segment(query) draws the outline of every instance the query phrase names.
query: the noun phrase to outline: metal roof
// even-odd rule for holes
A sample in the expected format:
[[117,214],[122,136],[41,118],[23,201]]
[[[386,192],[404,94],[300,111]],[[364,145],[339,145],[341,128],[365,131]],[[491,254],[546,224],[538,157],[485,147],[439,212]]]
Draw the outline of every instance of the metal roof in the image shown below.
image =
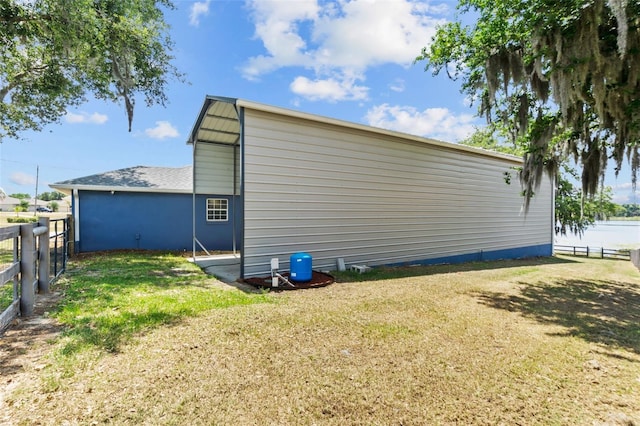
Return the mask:
[[201,142],[229,144],[238,144],[240,136],[240,123],[237,111],[235,107],[236,99],[210,96],[207,96],[198,118],[192,132],[188,143]]
[[179,168],[136,166],[78,178],[50,184],[49,186],[68,195],[72,189],[102,191],[158,192],[179,193],[191,193],[193,178],[192,165]]
[[202,142],[230,144],[239,144],[241,129],[239,110],[245,108],[329,124],[334,126],[359,130],[404,139],[410,141],[452,150],[471,153],[478,155],[503,159],[519,165],[522,163],[522,158],[511,155],[474,147],[422,137],[409,134],[327,117],[235,98],[207,95],[187,143]]

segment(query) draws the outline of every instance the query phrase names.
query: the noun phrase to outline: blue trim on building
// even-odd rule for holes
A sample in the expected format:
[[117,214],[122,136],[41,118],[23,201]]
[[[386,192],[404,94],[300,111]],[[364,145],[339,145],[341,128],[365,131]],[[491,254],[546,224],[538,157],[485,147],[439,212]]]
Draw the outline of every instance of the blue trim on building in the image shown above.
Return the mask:
[[[80,252],[123,249],[136,249],[190,251],[192,247],[192,216],[193,198],[191,194],[129,192],[117,191],[113,193],[105,191],[79,191],[79,235],[76,250]],[[241,203],[237,200],[233,204],[232,196],[214,195],[197,195],[196,200],[196,228],[201,242],[208,250],[233,250],[233,229],[231,215],[235,214],[237,219],[242,213]],[[206,198],[224,198],[229,200],[229,220],[224,222],[206,222]],[[236,212],[231,211],[235,204]]]
[[464,254],[432,258],[408,262],[394,263],[386,266],[405,266],[409,264],[415,265],[456,264],[461,263],[479,261],[489,261],[526,258],[535,257],[548,257],[553,255],[553,248],[552,244],[543,244],[539,245],[488,251],[480,251],[473,253]]

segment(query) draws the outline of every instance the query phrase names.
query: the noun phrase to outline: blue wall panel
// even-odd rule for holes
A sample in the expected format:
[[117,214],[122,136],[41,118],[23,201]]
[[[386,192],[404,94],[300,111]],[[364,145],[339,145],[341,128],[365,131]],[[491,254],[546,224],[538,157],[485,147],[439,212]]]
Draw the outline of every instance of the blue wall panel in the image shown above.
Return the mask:
[[404,266],[408,264],[430,265],[443,264],[454,264],[478,261],[490,261],[510,259],[517,259],[537,257],[548,257],[553,255],[553,246],[549,244],[538,245],[508,249],[488,251],[479,251],[475,253],[457,255],[427,259],[405,263],[397,263],[386,266]]
[[[102,250],[127,249],[178,250],[190,251],[192,247],[192,194],[117,192],[79,191],[80,214],[79,221],[80,233],[76,248],[82,252]],[[206,198],[225,198],[229,200],[230,216],[233,212],[234,202],[230,196],[198,196],[196,200],[196,236],[208,250],[231,250],[233,246],[233,221],[206,223]],[[239,207],[235,212],[236,218],[242,212]],[[240,206],[241,202],[236,202],[234,206]]]
[[[196,236],[200,242],[204,245],[207,250],[230,250],[234,249],[233,229],[236,228],[236,249],[240,251],[240,243],[242,211],[241,197],[209,195],[209,196],[200,195],[196,197]],[[206,199],[209,198],[228,199],[229,215],[229,220],[226,222],[206,222]],[[191,204],[189,204],[189,223],[191,223]],[[199,251],[199,246],[195,248]]]

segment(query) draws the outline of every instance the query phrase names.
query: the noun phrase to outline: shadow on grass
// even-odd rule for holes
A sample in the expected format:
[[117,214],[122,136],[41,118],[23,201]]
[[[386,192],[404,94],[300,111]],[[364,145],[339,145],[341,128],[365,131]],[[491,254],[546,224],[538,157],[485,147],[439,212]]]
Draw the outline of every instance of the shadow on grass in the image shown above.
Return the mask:
[[361,273],[350,271],[331,271],[338,282],[351,282],[374,281],[401,278],[442,274],[471,271],[492,270],[507,268],[545,265],[554,264],[575,263],[575,261],[566,258],[554,257],[537,257],[521,259],[471,262],[455,264],[423,265],[408,265],[388,267],[386,266],[375,267],[365,273]]
[[561,335],[576,336],[586,341],[623,349],[640,354],[640,289],[636,284],[607,280],[584,280],[566,279],[548,283],[519,283],[521,288],[519,294],[512,294],[485,292],[477,295],[483,303],[491,307],[519,313],[526,317],[534,319],[542,323],[560,325],[568,330]]
[[144,329],[150,329],[162,325],[171,325],[177,322],[183,315],[176,313],[153,311],[141,314],[125,313],[116,319],[98,318],[78,323],[62,334],[69,338],[61,350],[61,354],[68,356],[80,351],[86,347],[92,347],[99,348],[105,351],[114,353],[118,351],[121,345],[128,343],[134,334]]

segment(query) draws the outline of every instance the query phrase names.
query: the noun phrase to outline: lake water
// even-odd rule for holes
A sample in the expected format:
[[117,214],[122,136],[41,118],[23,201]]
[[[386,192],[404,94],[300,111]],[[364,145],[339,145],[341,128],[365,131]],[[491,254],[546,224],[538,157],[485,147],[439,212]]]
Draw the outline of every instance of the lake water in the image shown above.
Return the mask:
[[596,222],[595,226],[588,228],[581,238],[573,235],[559,236],[555,236],[555,244],[559,245],[578,246],[583,246],[613,249],[622,248],[640,248],[640,221],[605,221],[601,222]]

